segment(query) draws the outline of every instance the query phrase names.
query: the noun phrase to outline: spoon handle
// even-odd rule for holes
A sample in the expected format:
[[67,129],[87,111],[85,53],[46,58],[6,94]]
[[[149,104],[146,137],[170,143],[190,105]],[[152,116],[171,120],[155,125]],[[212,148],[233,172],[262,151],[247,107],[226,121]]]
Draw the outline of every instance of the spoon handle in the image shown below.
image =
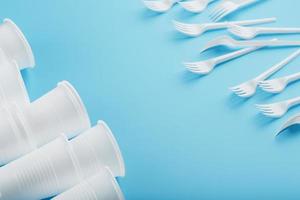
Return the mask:
[[300,49],[298,50],[280,62],[269,69],[267,70],[256,78],[256,79],[260,80],[264,80],[266,79],[273,74],[278,71],[290,62],[300,55]]

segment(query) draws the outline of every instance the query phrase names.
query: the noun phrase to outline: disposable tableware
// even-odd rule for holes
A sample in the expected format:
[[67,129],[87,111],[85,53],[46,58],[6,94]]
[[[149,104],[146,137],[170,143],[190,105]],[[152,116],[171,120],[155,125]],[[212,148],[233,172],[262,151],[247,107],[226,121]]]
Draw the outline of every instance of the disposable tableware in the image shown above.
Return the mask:
[[242,25],[246,26],[247,25],[255,25],[259,24],[268,23],[276,21],[276,18],[272,17],[274,18],[268,18],[249,20],[237,21],[233,21],[214,23],[194,24],[192,24],[184,23],[173,20],[173,22],[175,29],[184,34],[189,36],[194,37],[199,36],[208,31],[223,29],[229,28],[232,24]]
[[250,97],[255,94],[256,90],[257,87],[260,82],[266,79],[281,69],[290,62],[300,55],[300,50],[298,50],[292,54],[285,59],[264,72],[258,76],[237,86],[229,88],[235,93],[235,94],[241,97]]
[[243,39],[252,39],[259,35],[272,34],[291,34],[300,33],[300,28],[284,28],[266,27],[247,27],[236,25],[233,24],[233,25],[227,30],[234,35]]
[[295,106],[300,104],[300,97],[298,97],[284,101],[279,102],[270,104],[257,104],[256,106],[261,112],[263,114],[266,116],[275,118],[279,118],[283,116],[289,109]]

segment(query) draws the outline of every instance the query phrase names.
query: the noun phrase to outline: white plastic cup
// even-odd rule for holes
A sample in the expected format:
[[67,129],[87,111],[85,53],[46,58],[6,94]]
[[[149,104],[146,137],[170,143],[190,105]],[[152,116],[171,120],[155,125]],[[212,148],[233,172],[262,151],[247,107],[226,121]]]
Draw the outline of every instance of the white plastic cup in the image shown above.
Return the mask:
[[28,67],[32,67],[31,68],[35,66],[35,61],[33,53],[31,48],[26,38],[22,32],[18,27],[12,20],[8,19],[4,19],[3,23],[0,26],[0,48],[3,50],[10,60],[15,60],[18,64],[21,70]]
[[[110,129],[104,121],[98,121],[97,125],[86,131],[70,141],[70,145],[74,153],[75,157],[76,164],[80,170],[82,179],[89,177],[96,173],[101,168],[108,166],[112,172],[116,176],[125,176],[125,168],[123,158],[117,142],[112,133]],[[85,155],[89,155],[88,157]]]
[[17,63],[13,60],[9,60],[6,55],[3,51],[4,50],[0,49],[0,105],[7,104],[11,102],[15,102],[17,105],[21,106],[28,105],[30,102],[26,88],[21,74]]
[[23,118],[24,124],[27,129],[31,139],[35,144],[38,147],[58,137],[61,133],[65,133],[69,139],[76,136],[83,131],[91,127],[90,120],[88,114],[84,105],[79,95],[75,89],[68,81],[63,81],[58,83],[56,88],[55,88],[30,104],[30,105],[24,108],[20,108],[21,112],[21,117]]
[[95,175],[88,179],[83,181],[77,185],[63,193],[53,198],[52,200],[124,200],[124,197],[119,185],[116,180],[113,176],[111,171],[107,168],[103,168],[103,170],[101,170]]
[[76,176],[76,171],[66,145],[68,139],[61,137],[38,149],[0,168],[0,190],[1,200],[26,200],[30,199],[35,200],[53,196],[68,189],[80,180],[78,176]]
[[34,147],[30,145],[31,144],[27,142],[28,140],[27,136],[24,134],[25,130],[22,127],[18,121],[16,121],[12,111],[12,107],[3,106],[0,110],[0,166],[5,164],[14,159],[18,157],[22,154],[25,154],[31,151]]
[[[90,121],[84,105],[81,100],[78,94],[71,84],[66,81],[58,83],[58,86],[40,98],[25,107],[21,107],[15,104],[6,109],[6,112],[0,112],[0,118],[4,118],[11,119],[0,122],[0,165],[5,164],[29,152],[28,149],[33,150],[49,142],[58,137],[62,133],[66,133],[68,138],[72,138],[90,127]],[[6,145],[4,149],[1,141],[7,141],[7,138],[10,138],[9,145]],[[27,149],[27,151],[22,151],[22,149]]]
[[106,167],[114,170],[113,175],[124,175],[124,163],[118,145],[112,139],[112,135],[104,126],[104,122],[100,122],[98,125],[83,133],[70,141],[65,137],[61,137],[26,155],[0,168],[0,192],[1,200],[13,200],[42,199],[59,194],[76,185],[84,180],[93,176]]

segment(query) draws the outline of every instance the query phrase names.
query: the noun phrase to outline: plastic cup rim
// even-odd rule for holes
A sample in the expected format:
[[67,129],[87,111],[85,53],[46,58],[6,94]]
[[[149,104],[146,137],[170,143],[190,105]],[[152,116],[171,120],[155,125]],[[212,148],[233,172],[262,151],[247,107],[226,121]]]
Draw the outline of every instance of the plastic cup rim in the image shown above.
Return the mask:
[[116,156],[120,171],[118,172],[120,172],[119,176],[124,177],[125,175],[125,165],[123,157],[120,149],[116,139],[113,134],[111,130],[107,124],[104,121],[100,120],[97,123],[97,125],[102,125],[104,126],[106,130],[106,134],[112,145],[114,152],[115,156]]
[[18,64],[14,59],[12,62],[14,66],[14,69],[16,73],[18,82],[20,87],[21,87],[22,91],[22,94],[26,102],[27,103],[29,104],[30,103],[30,99],[25,85],[24,79],[22,77],[21,73],[19,69],[20,69]]
[[86,108],[80,96],[74,87],[69,82],[64,80],[64,81],[59,82],[57,85],[65,90],[68,95],[69,98],[75,107],[78,114],[83,122],[86,126],[88,128],[92,127],[91,126],[91,124],[89,116]]
[[[11,69],[15,75],[16,79],[17,77],[17,82],[19,86],[20,86],[22,91],[21,92],[24,99],[26,101],[25,104],[29,104],[30,102],[30,101],[27,90],[25,86],[24,80],[23,80],[18,63],[14,60],[10,61],[6,58],[7,59],[3,62],[6,62],[11,65],[13,65],[14,66],[10,66]],[[7,99],[6,95],[4,91],[6,90],[2,89],[1,88],[1,93],[3,93],[4,99],[5,97],[4,101],[7,101]],[[0,53],[1,53],[5,56],[4,50],[0,48]]]
[[19,37],[25,49],[27,56],[29,59],[29,66],[27,67],[33,68],[35,65],[35,60],[33,52],[31,47],[28,41],[25,36],[21,30],[11,19],[7,18],[6,18],[2,21],[11,27],[16,33]]
[[119,184],[113,174],[111,170],[107,167],[105,167],[105,171],[110,174],[109,175],[111,178],[111,182],[114,189],[117,194],[119,200],[124,200],[124,195],[119,185]]

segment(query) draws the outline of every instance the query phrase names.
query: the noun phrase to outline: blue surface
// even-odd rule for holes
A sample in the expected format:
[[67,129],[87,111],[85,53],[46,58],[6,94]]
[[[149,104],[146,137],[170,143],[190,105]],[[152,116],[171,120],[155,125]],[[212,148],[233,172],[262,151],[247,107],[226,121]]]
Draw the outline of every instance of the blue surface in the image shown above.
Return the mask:
[[[280,120],[270,120],[260,115],[254,107],[254,103],[263,103],[281,100],[299,95],[300,83],[293,84],[283,94],[272,96],[260,92],[254,97],[246,101],[240,99],[231,94],[228,88],[252,78],[293,52],[295,48],[281,48],[261,50],[220,66],[211,75],[204,77],[196,76],[186,71],[181,64],[182,61],[194,61],[221,54],[226,51],[212,51],[200,56],[199,51],[204,44],[218,35],[227,33],[222,31],[208,33],[199,38],[189,39],[174,31],[170,20],[175,19],[187,22],[207,22],[209,11],[199,15],[188,14],[177,5],[167,14],[158,15],[146,10],[140,1],[100,0],[49,0],[37,1],[31,0],[21,1],[12,0],[1,2],[0,13],[1,18],[10,17],[21,27],[32,45],[37,63],[36,68],[23,72],[32,101],[55,86],[57,82],[65,79],[70,81],[77,88],[83,99],[94,123],[99,119],[104,119],[112,128],[123,152],[127,170],[126,177],[119,180],[122,188],[127,199],[165,200],[203,199],[208,200],[231,199],[287,199],[300,199],[300,131],[286,134],[278,138],[274,138],[275,131],[292,115],[300,111],[299,107],[294,109]],[[272,26],[299,26],[299,14],[300,1],[292,0],[267,0],[230,17],[235,20],[259,18],[277,16],[279,21]],[[274,76],[276,77],[300,71],[300,57]],[[284,39],[299,39],[300,36],[283,36]]]

